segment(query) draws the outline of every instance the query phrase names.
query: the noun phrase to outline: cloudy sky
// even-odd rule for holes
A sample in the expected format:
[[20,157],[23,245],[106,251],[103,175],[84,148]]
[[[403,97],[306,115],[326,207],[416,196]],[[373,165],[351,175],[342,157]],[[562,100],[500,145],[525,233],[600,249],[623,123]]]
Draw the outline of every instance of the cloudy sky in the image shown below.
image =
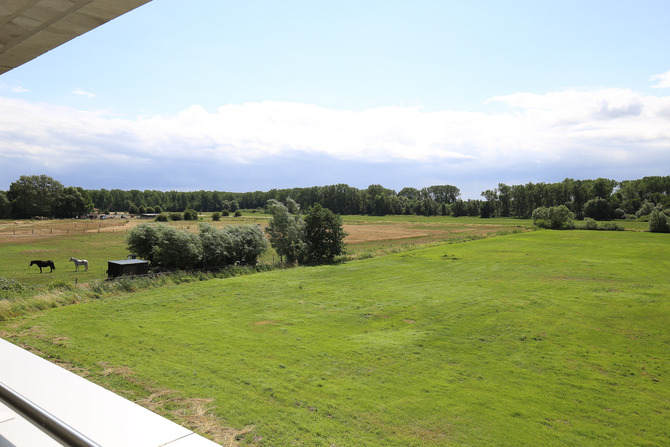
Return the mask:
[[394,190],[450,183],[460,188],[463,198],[479,198],[482,191],[501,183],[514,184],[603,177],[620,180],[670,174],[670,3],[666,0],[527,0],[437,0],[267,1],[256,0],[154,0],[0,77],[0,190],[5,190],[21,175],[48,174],[67,186],[131,189],[248,191],[345,183],[362,189],[376,182]]

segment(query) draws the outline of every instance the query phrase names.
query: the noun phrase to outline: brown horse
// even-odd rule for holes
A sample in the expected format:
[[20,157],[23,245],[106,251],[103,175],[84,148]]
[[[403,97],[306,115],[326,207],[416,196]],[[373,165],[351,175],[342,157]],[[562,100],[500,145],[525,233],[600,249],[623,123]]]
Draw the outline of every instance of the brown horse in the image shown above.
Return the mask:
[[40,273],[42,273],[42,268],[45,267],[50,267],[50,272],[52,272],[55,268],[54,262],[50,260],[44,261],[38,260],[34,260],[30,262],[30,266],[29,267],[33,265],[37,265],[40,269]]

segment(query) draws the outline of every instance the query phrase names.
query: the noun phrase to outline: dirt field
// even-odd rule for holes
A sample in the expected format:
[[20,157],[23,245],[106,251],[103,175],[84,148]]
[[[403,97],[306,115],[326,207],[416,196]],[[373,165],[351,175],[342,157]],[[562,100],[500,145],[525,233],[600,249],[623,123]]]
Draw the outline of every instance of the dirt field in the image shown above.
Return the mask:
[[[424,224],[411,222],[363,223],[353,224],[344,224],[343,228],[348,234],[345,242],[352,245],[365,244],[382,241],[405,241],[415,243],[421,242],[425,243],[451,239],[457,236],[483,236],[501,231],[502,227],[498,225],[467,225],[446,223],[442,224],[433,222]],[[127,232],[131,228],[142,223],[153,222],[150,220],[134,218],[130,219],[114,217],[102,220],[26,220],[0,221],[0,242],[15,242],[26,239],[79,234]],[[255,223],[265,226],[267,218],[241,217],[243,218],[227,218],[217,222],[207,221],[216,226]],[[186,228],[196,232],[198,226],[198,222],[186,222],[182,221],[171,223],[180,228]]]

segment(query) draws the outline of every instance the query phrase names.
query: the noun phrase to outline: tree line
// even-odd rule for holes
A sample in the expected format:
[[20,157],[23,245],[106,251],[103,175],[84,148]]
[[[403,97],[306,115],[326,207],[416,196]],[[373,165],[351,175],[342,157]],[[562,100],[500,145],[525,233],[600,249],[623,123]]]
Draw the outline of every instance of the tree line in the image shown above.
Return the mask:
[[286,203],[289,198],[304,210],[317,204],[337,214],[361,214],[378,215],[397,214],[497,217],[531,218],[534,210],[540,207],[566,206],[580,221],[586,217],[600,220],[634,218],[648,218],[654,210],[662,211],[670,209],[670,176],[645,177],[638,180],[617,181],[603,178],[592,180],[577,180],[569,179],[556,183],[531,183],[516,185],[499,184],[495,189],[483,191],[481,200],[462,200],[459,188],[451,185],[438,185],[422,188],[406,187],[397,192],[377,184],[360,189],[344,184],[248,192],[200,191],[176,191],[101,189],[95,190],[64,186],[56,180],[45,175],[35,176],[22,176],[11,184],[7,192],[0,192],[0,217],[28,218],[37,216],[52,217],[75,217],[87,214],[95,208],[103,212],[159,213],[166,212],[183,212],[190,209],[202,212],[234,212],[240,209],[268,210],[268,204],[274,202]]
[[485,217],[508,217],[531,218],[534,210],[541,207],[555,207],[563,205],[579,219],[590,218],[597,220],[603,220],[648,217],[654,209],[665,210],[670,209],[670,176],[654,176],[636,180],[618,181],[602,178],[591,180],[579,180],[567,179],[559,183],[528,183],[524,185],[508,185],[501,183],[495,189],[482,192],[486,204]]

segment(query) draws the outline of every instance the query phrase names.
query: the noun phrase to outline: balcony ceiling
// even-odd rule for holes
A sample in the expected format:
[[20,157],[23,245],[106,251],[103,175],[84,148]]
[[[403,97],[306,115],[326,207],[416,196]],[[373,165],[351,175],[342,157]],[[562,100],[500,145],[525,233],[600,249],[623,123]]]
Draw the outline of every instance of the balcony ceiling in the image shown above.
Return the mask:
[[152,0],[0,0],[0,75],[31,60],[64,43]]

